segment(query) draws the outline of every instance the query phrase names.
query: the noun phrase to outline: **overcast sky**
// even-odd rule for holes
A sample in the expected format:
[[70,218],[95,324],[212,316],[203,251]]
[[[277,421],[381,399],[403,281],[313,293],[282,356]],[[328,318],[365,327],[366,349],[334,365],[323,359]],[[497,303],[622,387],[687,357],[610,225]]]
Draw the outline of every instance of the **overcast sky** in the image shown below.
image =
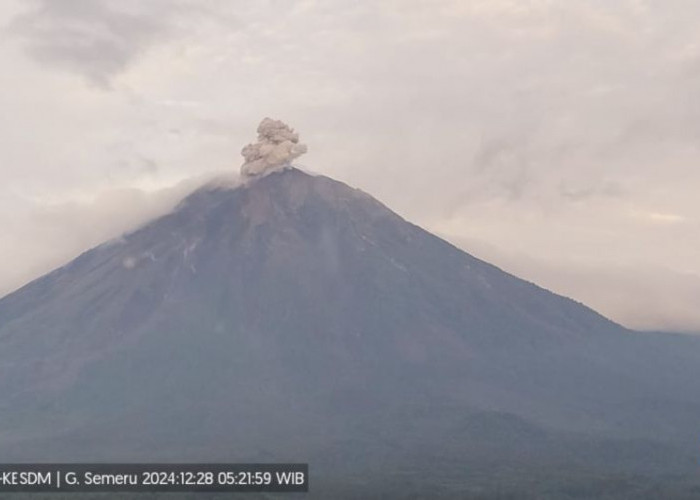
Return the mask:
[[0,295],[74,257],[81,251],[164,211],[209,172],[239,169],[241,147],[254,140],[256,125],[266,115],[294,125],[310,152],[298,161],[310,170],[337,178],[372,194],[405,217],[509,271],[588,304],[629,327],[700,331],[700,3],[695,0],[566,0],[376,0],[368,1],[214,0],[4,0],[0,8]]

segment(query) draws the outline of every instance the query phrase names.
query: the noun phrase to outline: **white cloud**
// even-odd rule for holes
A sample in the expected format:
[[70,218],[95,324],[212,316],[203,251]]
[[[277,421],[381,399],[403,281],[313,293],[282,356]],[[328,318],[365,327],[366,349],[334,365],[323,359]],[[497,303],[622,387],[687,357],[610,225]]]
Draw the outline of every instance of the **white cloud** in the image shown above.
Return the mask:
[[[458,238],[485,240],[526,255],[606,268],[661,266],[682,273],[700,273],[698,212],[700,104],[696,98],[700,68],[700,38],[696,25],[700,4],[689,0],[661,3],[626,0],[598,2],[411,0],[300,2],[218,1],[89,2],[36,0],[30,3],[3,3],[0,12],[5,29],[0,50],[3,92],[0,96],[0,207],[0,230],[4,235],[0,283],[18,284],[53,262],[48,253],[26,250],[55,244],[59,237],[15,228],[9,210],[27,214],[27,226],[42,227],[36,218],[43,202],[79,194],[133,188],[155,189],[203,171],[239,168],[239,149],[250,141],[250,132],[263,116],[279,117],[303,131],[310,150],[303,164],[369,191],[409,218]],[[87,244],[77,225],[65,224],[61,238]],[[116,220],[103,222],[117,230],[125,224]],[[671,306],[658,303],[659,314]],[[631,286],[629,304],[637,299]]]
[[654,222],[668,224],[674,224],[686,221],[685,217],[677,214],[661,213],[656,212],[652,212],[647,214],[649,219]]

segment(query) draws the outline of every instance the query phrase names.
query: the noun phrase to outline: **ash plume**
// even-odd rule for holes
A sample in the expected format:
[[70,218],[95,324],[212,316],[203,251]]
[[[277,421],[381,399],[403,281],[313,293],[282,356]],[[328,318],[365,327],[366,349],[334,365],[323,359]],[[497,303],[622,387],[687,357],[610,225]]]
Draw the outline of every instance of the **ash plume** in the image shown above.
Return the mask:
[[299,135],[290,127],[281,121],[265,117],[257,128],[258,136],[258,141],[243,148],[241,153],[246,161],[241,167],[241,175],[246,176],[254,176],[263,174],[286,167],[296,158],[307,152],[306,145],[299,143]]

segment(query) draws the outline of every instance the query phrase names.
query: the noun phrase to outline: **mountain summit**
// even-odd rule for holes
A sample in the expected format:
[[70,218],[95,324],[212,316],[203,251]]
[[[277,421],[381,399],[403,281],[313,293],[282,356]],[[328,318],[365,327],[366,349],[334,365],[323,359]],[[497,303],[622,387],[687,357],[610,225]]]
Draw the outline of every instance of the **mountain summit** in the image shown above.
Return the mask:
[[328,178],[286,166],[232,188],[208,185],[191,194],[172,212],[123,237],[90,250],[73,261],[0,300],[0,460],[160,460],[321,461],[331,478],[334,471],[440,450],[453,460],[511,459],[524,451],[508,447],[524,441],[537,459],[547,460],[569,446],[596,454],[594,443],[646,443],[683,452],[700,419],[700,396],[694,387],[700,374],[700,345],[693,338],[632,333],[584,306],[505,273],[409,223],[365,193]]

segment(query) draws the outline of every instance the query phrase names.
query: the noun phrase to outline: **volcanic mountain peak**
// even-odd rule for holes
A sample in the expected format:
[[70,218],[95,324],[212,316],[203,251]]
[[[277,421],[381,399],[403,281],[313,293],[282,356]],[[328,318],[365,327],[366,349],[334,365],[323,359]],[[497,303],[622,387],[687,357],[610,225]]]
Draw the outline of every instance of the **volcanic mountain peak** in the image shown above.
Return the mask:
[[[72,262],[0,300],[0,411],[9,416],[0,423],[0,436],[11,427],[18,436],[17,446],[0,448],[0,458],[36,459],[50,442],[56,458],[97,457],[147,460],[179,458],[197,449],[218,450],[221,458],[233,448],[254,459],[261,442],[274,449],[276,458],[303,445],[291,437],[325,430],[303,446],[310,454],[324,448],[331,436],[369,438],[357,426],[366,424],[385,434],[384,414],[436,414],[423,430],[435,434],[446,421],[459,426],[459,415],[474,409],[509,411],[542,424],[574,430],[614,430],[624,420],[624,433],[638,436],[670,415],[663,405],[649,415],[634,414],[639,400],[661,397],[672,409],[698,404],[686,388],[696,382],[695,348],[672,349],[657,362],[658,349],[584,306],[505,273],[408,222],[365,193],[323,176],[313,176],[287,165],[237,183],[213,183],[194,191],[172,212],[121,238],[84,253]],[[671,439],[686,435],[693,423],[678,421],[676,426],[656,426]],[[654,364],[675,384],[663,384],[647,369]],[[402,432],[399,442],[416,438],[408,425]],[[117,439],[119,429],[129,431],[132,441]],[[143,439],[158,445],[143,448]],[[679,410],[671,415],[696,415]]]
[[0,462],[309,461],[320,478],[361,477],[371,468],[386,481],[386,463],[397,464],[397,484],[404,484],[408,471],[434,470],[432,484],[459,484],[465,470],[477,467],[524,471],[536,463],[543,471],[577,462],[608,470],[607,463],[637,471],[649,466],[676,471],[692,466],[700,411],[698,390],[700,343],[694,339],[630,332],[582,305],[520,279],[470,255],[404,219],[364,192],[323,176],[308,175],[289,163],[306,150],[295,131],[269,118],[260,124],[258,142],[245,148],[241,178],[213,181],[190,194],[170,213],[90,251],[0,300]]

